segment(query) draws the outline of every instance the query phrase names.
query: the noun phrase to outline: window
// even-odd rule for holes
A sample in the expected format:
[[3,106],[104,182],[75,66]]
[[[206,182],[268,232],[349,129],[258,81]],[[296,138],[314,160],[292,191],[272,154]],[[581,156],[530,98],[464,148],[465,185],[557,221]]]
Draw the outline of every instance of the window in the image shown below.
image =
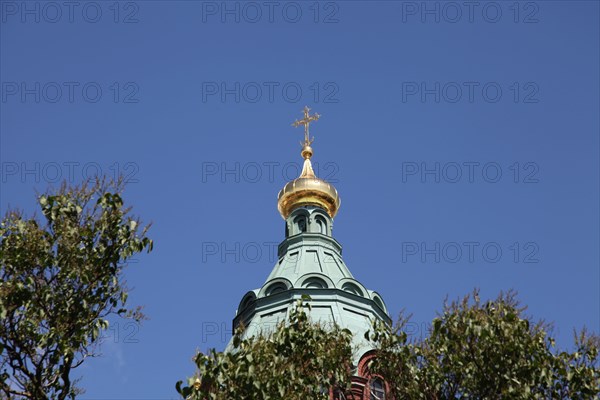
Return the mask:
[[265,293],[267,296],[282,292],[287,290],[288,289],[286,285],[284,283],[280,282],[276,282],[271,285],[266,289]]
[[316,220],[316,221],[318,229],[318,233],[322,233],[322,234],[324,233],[324,229],[322,221],[319,219]]
[[255,296],[253,295],[246,295],[244,299],[242,301],[238,311],[242,311],[246,309],[255,299]]
[[378,378],[376,378],[371,381],[370,386],[370,399],[373,400],[385,400],[385,388],[384,384],[382,380]]
[[354,294],[359,296],[363,296],[362,290],[356,285],[352,283],[348,282],[343,284],[342,289],[346,291]]
[[320,216],[316,216],[315,220],[317,225],[316,228],[316,232],[319,233],[323,234],[327,234],[327,224],[325,220]]
[[294,223],[296,226],[295,230],[295,234],[299,233],[306,232],[307,228],[307,224],[306,217],[302,216],[300,216],[294,219]]
[[374,296],[373,299],[374,301],[381,310],[386,311],[386,309],[382,301],[378,296]]
[[307,288],[316,289],[324,289],[328,287],[327,283],[322,279],[315,277],[311,277],[304,281],[304,282],[303,286]]

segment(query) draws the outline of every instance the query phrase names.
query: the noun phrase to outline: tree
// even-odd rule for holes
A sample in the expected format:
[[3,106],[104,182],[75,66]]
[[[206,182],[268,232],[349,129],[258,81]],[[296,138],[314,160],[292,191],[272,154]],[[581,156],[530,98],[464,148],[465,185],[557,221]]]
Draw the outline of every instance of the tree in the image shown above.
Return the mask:
[[366,335],[378,346],[377,357],[371,366],[371,370],[386,377],[392,395],[398,399],[597,399],[600,394],[600,370],[598,364],[599,338],[584,331],[575,337],[575,352],[554,351],[554,340],[549,334],[549,325],[543,322],[532,323],[530,319],[523,315],[524,308],[520,306],[513,292],[502,294],[494,301],[482,302],[476,290],[472,295],[445,305],[442,313],[433,321],[429,337],[409,341],[403,329],[409,319],[402,317],[394,329],[376,323],[373,330]]
[[129,216],[129,209],[124,207],[121,195],[123,188],[122,182],[98,182],[71,188],[64,184],[55,194],[49,192],[38,197],[38,201],[44,218],[41,222],[35,217],[27,218],[19,211],[8,211],[0,225],[0,393],[6,398],[51,399],[73,398],[80,392],[70,374],[88,357],[95,354],[101,331],[108,327],[107,316],[118,315],[139,320],[144,317],[140,309],[127,306],[128,289],[122,275],[128,259],[145,249],[152,251],[152,241],[146,237],[148,226],[141,228],[139,220]]
[[[330,390],[345,390],[351,375],[351,365],[352,355],[350,331],[342,329],[336,326],[327,328],[320,324],[312,322],[302,308],[302,303],[298,303],[290,313],[288,320],[278,324],[273,333],[264,332],[251,338],[243,338],[243,329],[238,329],[233,336],[233,351],[225,353],[212,350],[208,354],[198,353],[194,359],[198,369],[197,376],[189,379],[186,387],[180,380],[176,386],[177,391],[185,398],[192,400],[211,399],[215,400],[246,399],[330,399]],[[306,302],[305,307],[311,306]]]
[[[428,337],[410,339],[404,330],[409,319],[401,315],[398,324],[393,328],[375,320],[371,330],[365,333],[365,338],[372,341],[376,356],[368,367],[369,373],[385,378],[388,398],[436,400],[467,399],[597,399],[600,392],[600,369],[598,365],[599,337],[584,331],[575,336],[575,352],[557,351],[548,325],[542,321],[534,323],[524,312],[513,292],[499,295],[495,300],[482,302],[476,290],[472,295],[445,305],[442,313],[434,319]],[[302,309],[297,307],[286,321],[279,324],[274,332],[243,339],[243,330],[238,330],[233,337],[233,351],[226,353],[211,351],[207,354],[199,353],[195,359],[198,370],[197,377],[190,378],[186,387],[179,381],[175,387],[183,397],[190,400],[253,399],[329,399],[334,392],[337,398],[346,398],[353,368],[352,364],[351,333],[336,326],[328,329],[312,322]]]

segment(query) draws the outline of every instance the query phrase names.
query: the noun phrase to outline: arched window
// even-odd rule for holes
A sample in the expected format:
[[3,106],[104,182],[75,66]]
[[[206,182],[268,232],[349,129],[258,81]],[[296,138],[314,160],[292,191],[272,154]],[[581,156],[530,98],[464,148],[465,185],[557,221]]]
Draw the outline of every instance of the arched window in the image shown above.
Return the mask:
[[304,281],[303,286],[307,288],[316,289],[323,289],[328,288],[327,284],[324,280],[317,277],[311,277]]
[[370,399],[373,400],[384,400],[386,399],[384,382],[379,378],[374,378],[370,383]]
[[243,300],[239,308],[240,311],[245,310],[255,298],[255,296],[246,296]]
[[282,292],[288,289],[286,285],[284,283],[280,282],[276,282],[271,285],[266,289],[265,294],[267,296]]
[[356,285],[352,283],[348,282],[343,284],[342,289],[349,292],[359,296],[363,296],[363,293],[361,289]]
[[324,219],[324,218],[320,216],[316,216],[315,220],[316,222],[316,232],[319,233],[327,235],[327,223]]
[[381,310],[386,311],[386,309],[382,300],[378,296],[374,296],[373,299],[374,301]]
[[317,225],[317,229],[318,233],[324,233],[324,228],[323,224],[321,220],[317,218],[316,221]]
[[308,231],[307,230],[307,221],[305,216],[299,216],[294,219],[294,226],[295,224],[294,233],[296,234],[304,232]]

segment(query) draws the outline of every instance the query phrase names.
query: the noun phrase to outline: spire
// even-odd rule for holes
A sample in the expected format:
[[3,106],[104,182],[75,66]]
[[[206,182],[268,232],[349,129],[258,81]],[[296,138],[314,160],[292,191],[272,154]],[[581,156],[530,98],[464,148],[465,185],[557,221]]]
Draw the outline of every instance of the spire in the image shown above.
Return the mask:
[[321,116],[316,113],[311,116],[309,108],[305,106],[303,111],[304,115],[303,119],[295,121],[292,125],[293,127],[304,126],[304,142],[301,142],[302,147],[301,154],[304,159],[304,163],[302,171],[298,178],[286,184],[283,189],[279,192],[278,199],[278,209],[284,220],[295,209],[304,206],[312,205],[322,208],[333,218],[339,209],[341,201],[337,191],[334,186],[319,178],[315,174],[310,160],[313,154],[312,144],[315,139],[310,137],[309,126],[311,122],[316,122]]

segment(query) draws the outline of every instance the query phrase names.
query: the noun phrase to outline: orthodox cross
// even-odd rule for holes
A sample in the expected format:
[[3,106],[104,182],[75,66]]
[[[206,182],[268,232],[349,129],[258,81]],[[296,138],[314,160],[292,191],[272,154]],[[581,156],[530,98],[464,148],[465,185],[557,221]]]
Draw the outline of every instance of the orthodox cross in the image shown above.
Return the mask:
[[300,120],[296,120],[291,126],[297,127],[304,124],[304,141],[303,146],[309,146],[314,140],[314,138],[310,139],[309,134],[309,125],[310,123],[319,119],[320,115],[316,113],[311,116],[309,114],[310,109],[306,105],[303,110],[304,114],[304,118]]

